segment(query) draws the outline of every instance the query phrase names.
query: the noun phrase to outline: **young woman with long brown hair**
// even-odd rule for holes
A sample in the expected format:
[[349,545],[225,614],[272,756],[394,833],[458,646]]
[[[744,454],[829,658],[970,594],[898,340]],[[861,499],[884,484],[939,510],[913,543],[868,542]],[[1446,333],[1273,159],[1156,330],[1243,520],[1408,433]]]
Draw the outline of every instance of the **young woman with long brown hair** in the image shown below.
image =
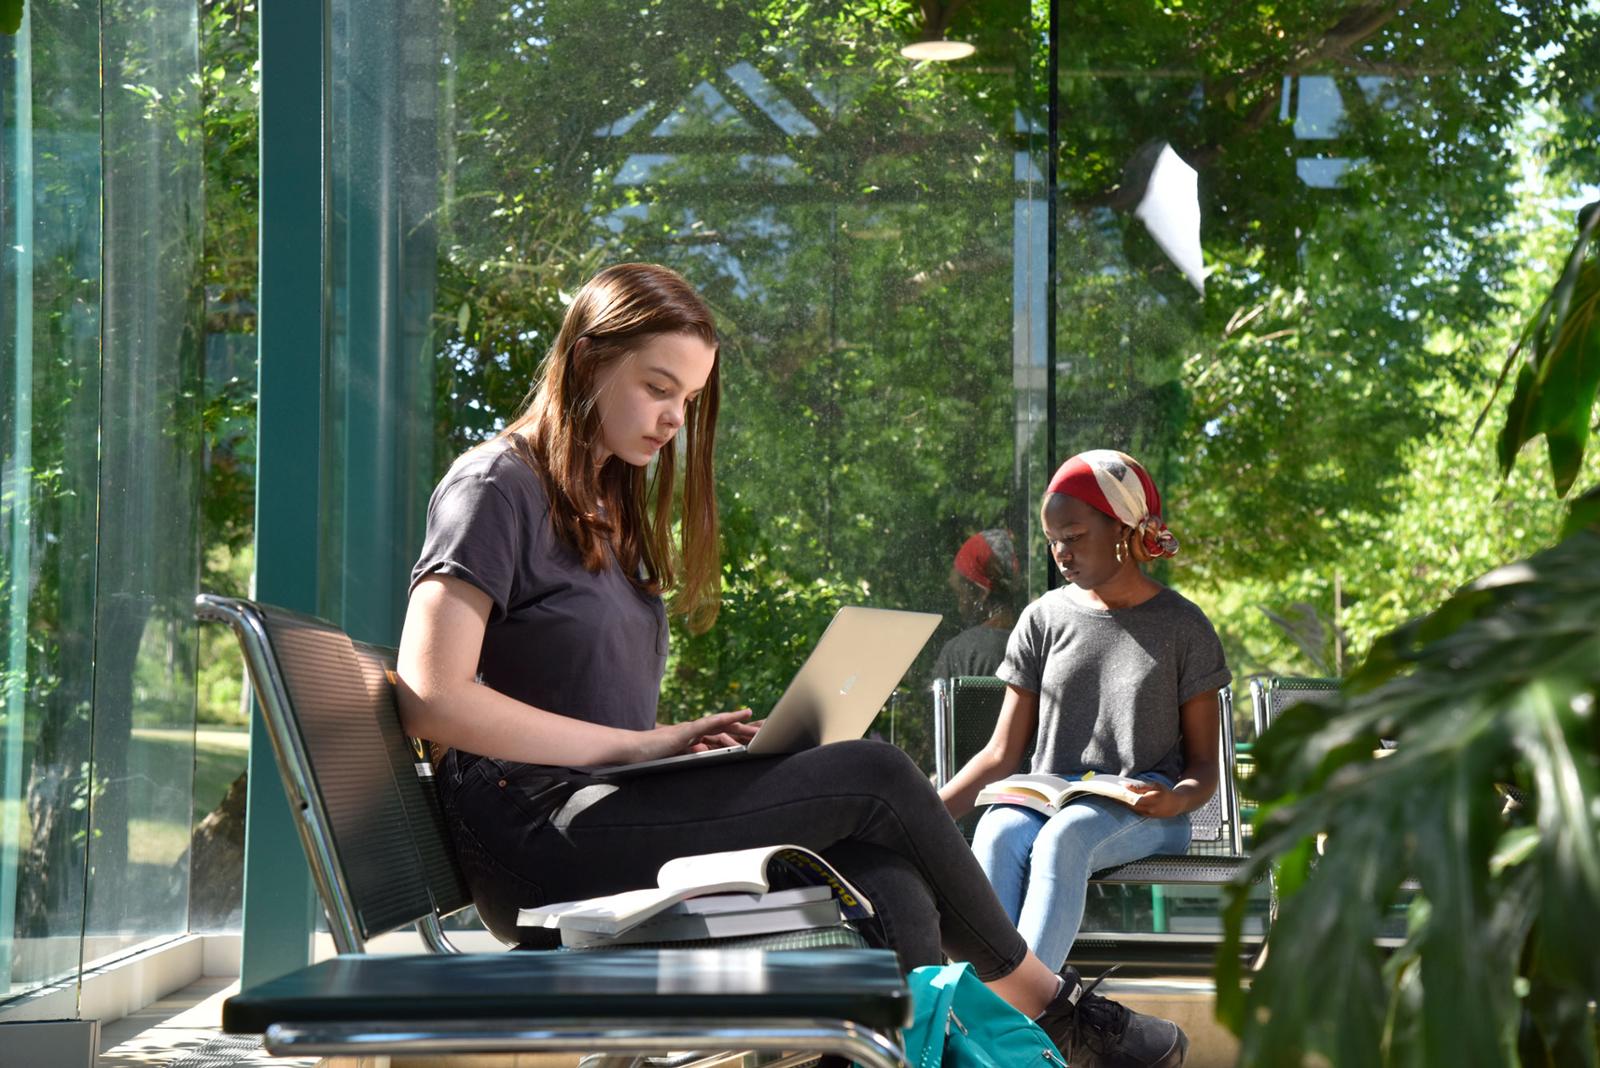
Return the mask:
[[[747,709],[664,726],[655,720],[668,643],[666,592],[694,626],[710,625],[718,603],[717,517],[712,461],[719,400],[719,347],[711,312],[687,282],[663,266],[624,263],[599,273],[572,300],[527,409],[493,440],[459,457],[432,495],[426,540],[413,576],[399,659],[401,710],[409,731],[448,748],[438,771],[449,824],[480,913],[493,932],[513,943],[537,934],[515,926],[517,908],[650,886],[660,865],[673,856],[791,842],[819,851],[859,886],[878,908],[882,938],[909,968],[951,956],[970,961],[992,989],[1044,1025],[1065,1049],[1079,1032],[1103,1037],[1117,1049],[1174,1043],[1172,1025],[1131,1014],[1064,981],[1029,952],[928,782],[900,750],[874,741],[840,743],[790,755],[601,782],[585,769],[726,744],[752,735]],[[679,439],[686,457],[681,509],[675,505]]]

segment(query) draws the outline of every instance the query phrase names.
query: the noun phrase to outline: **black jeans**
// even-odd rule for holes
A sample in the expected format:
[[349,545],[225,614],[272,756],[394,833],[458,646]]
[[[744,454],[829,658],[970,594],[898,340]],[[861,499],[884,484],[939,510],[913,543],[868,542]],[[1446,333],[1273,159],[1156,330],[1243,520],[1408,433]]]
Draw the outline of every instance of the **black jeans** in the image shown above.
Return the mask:
[[980,978],[990,980],[1009,974],[1023,961],[1027,947],[1005,914],[968,845],[924,776],[902,751],[883,742],[859,741],[828,745],[786,757],[758,758],[602,783],[550,769],[452,753],[441,765],[442,793],[453,836],[480,914],[492,931],[506,941],[538,943],[545,933],[516,928],[517,908],[655,885],[658,867],[676,856],[787,843],[804,846],[822,854],[867,895],[878,915],[880,938],[896,951],[906,969],[951,958],[971,962]]

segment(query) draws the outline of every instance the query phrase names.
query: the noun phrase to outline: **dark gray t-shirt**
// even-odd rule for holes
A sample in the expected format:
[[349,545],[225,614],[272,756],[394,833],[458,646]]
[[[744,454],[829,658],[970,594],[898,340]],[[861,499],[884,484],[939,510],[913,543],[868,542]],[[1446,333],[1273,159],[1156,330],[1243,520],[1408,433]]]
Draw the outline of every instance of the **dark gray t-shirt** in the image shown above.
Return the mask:
[[439,573],[465,581],[485,592],[493,601],[479,663],[481,681],[495,690],[548,711],[604,725],[642,730],[653,728],[668,645],[668,627],[662,599],[635,588],[614,562],[597,574],[586,570],[577,552],[560,539],[552,526],[544,484],[526,462],[499,441],[459,457],[435,490],[429,504],[425,542],[411,578],[412,589],[426,575]]
[[1133,775],[1155,771],[1174,781],[1182,776],[1183,758],[1179,708],[1188,699],[1228,684],[1232,677],[1213,626],[1196,605],[1167,587],[1142,604],[1119,610],[1098,610],[1075,604],[1065,588],[1052,591],[1027,606],[1012,633],[1005,660],[995,674],[1011,685],[1040,695],[1038,739],[1032,771],[1075,776],[1087,771]]
[[1003,659],[1008,645],[1009,630],[981,624],[962,631],[943,645],[935,662],[932,678],[951,678],[959,676],[991,676]]

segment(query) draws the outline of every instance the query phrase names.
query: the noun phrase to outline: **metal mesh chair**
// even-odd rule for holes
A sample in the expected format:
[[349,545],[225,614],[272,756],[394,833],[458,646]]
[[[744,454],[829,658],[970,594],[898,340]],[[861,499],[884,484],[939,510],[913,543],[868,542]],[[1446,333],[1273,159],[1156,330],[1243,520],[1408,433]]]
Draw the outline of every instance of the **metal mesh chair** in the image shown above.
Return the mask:
[[1216,884],[1229,882],[1244,863],[1239,801],[1235,779],[1236,756],[1231,691],[1224,687],[1219,693],[1219,773],[1217,790],[1205,805],[1191,813],[1191,842],[1187,852],[1178,856],[1153,856],[1095,874],[1096,881],[1111,883]]
[[417,761],[400,724],[392,681],[394,652],[354,642],[342,630],[320,620],[248,601],[203,595],[196,600],[199,618],[227,622],[239,637],[301,839],[336,948],[342,953],[361,953],[371,936],[415,923],[431,947],[450,952],[436,921],[471,904],[471,897],[454,857],[428,763]]
[[1263,734],[1278,715],[1291,706],[1308,701],[1317,701],[1339,690],[1341,684],[1339,679],[1303,677],[1265,676],[1252,679],[1250,686],[1253,719],[1257,737]]
[[936,776],[940,785],[945,783],[990,740],[997,722],[1008,684],[993,676],[957,676],[935,681],[933,691]]
[[[910,997],[892,951],[866,949],[621,949],[592,953],[536,952],[467,955],[453,952],[437,921],[472,902],[448,835],[428,761],[418,759],[397,715],[393,651],[355,642],[334,624],[251,601],[200,595],[197,616],[230,624],[240,641],[299,833],[339,956],[239,993],[223,1004],[223,1029],[236,1033],[265,1033],[267,1049],[278,1055],[440,1054],[558,1050],[642,1053],[673,1049],[815,1050],[841,1054],[871,1068],[904,1068],[896,1031],[909,1019]],[[415,923],[433,954],[364,956],[367,939]]]

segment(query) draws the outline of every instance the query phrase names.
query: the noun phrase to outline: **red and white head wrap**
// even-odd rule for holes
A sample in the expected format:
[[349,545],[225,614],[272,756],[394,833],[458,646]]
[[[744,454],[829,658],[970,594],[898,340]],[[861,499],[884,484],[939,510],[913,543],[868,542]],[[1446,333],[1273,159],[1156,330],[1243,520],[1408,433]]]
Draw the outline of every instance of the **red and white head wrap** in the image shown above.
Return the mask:
[[1007,583],[1015,580],[1019,573],[1019,564],[1012,537],[1009,532],[1002,529],[990,529],[971,535],[961,547],[953,562],[955,570],[969,580],[986,591],[992,591],[996,580]]
[[1148,473],[1133,457],[1117,451],[1101,449],[1083,452],[1065,461],[1052,477],[1046,492],[1076,497],[1131,528],[1145,551],[1144,558],[1170,557],[1178,553],[1178,541],[1162,520],[1160,496]]

